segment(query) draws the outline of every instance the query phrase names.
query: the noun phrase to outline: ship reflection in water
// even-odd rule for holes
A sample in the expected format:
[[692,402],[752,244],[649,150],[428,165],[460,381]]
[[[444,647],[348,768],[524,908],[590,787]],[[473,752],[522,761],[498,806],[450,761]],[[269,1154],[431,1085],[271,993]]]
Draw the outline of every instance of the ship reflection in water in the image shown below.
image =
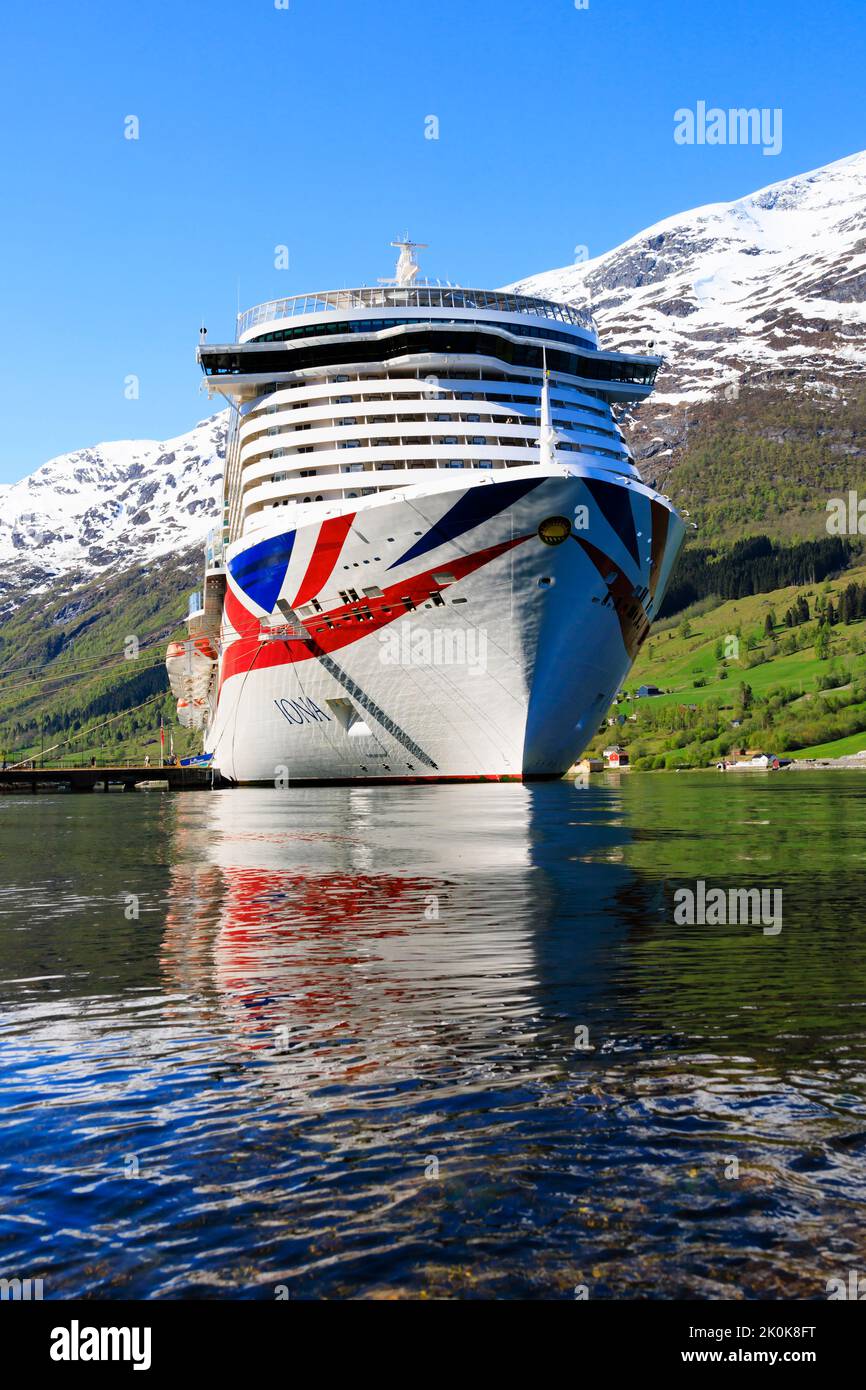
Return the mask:
[[178,861],[172,869],[170,905],[161,958],[169,987],[217,995],[219,1016],[240,1048],[271,1057],[270,1074],[299,1104],[329,1110],[340,1106],[338,1087],[413,1085],[441,1070],[443,1048],[491,1062],[491,1042],[502,1046],[513,1029],[519,1036],[534,1006],[538,988],[533,942],[527,803],[514,800],[485,826],[485,803],[476,795],[443,790],[441,824],[431,805],[421,827],[410,820],[407,798],[370,788],[295,793],[288,807],[285,793],[257,793],[211,798],[204,823],[190,797],[179,809],[177,831]]
[[[0,894],[6,1107],[0,1114],[0,1157],[7,1174],[6,1220],[0,1224],[0,1265],[45,1276],[47,1292],[127,1296],[288,1296],[824,1297],[826,1282],[863,1262],[866,1047],[859,985],[864,963],[862,827],[866,797],[859,779],[777,779],[732,787],[721,779],[623,777],[622,784],[320,789],[161,796],[32,799],[27,835],[0,805],[14,872]],[[783,888],[784,930],[772,939],[752,925],[676,926],[673,889],[701,878],[719,885]],[[130,921],[118,906],[133,892],[141,911]],[[27,844],[56,844],[49,867]],[[93,868],[110,834],[113,854]]]

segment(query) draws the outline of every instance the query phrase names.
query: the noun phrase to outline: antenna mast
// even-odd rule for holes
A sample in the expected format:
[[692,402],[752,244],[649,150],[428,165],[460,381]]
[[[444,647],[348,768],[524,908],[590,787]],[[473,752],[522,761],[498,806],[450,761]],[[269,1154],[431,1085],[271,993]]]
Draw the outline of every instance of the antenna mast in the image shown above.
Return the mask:
[[415,251],[419,249],[427,249],[427,243],[414,243],[410,239],[407,231],[403,238],[391,242],[392,246],[398,249],[400,253],[397,262],[394,277],[387,279],[381,279],[377,282],[383,285],[395,285],[401,287],[407,287],[414,284],[420,272],[420,268],[415,257]]

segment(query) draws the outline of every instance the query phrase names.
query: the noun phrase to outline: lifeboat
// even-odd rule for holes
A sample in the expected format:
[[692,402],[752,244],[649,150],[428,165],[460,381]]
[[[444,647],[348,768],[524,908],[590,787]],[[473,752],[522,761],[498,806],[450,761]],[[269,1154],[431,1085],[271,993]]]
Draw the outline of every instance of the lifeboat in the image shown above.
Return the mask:
[[207,636],[200,636],[185,642],[173,642],[168,646],[166,656],[166,667],[172,692],[178,699],[193,700],[206,700],[217,668],[218,654],[213,642]]
[[177,712],[178,720],[182,727],[190,729],[202,729],[205,723],[207,711],[207,702],[203,699],[190,699],[182,698],[177,701]]

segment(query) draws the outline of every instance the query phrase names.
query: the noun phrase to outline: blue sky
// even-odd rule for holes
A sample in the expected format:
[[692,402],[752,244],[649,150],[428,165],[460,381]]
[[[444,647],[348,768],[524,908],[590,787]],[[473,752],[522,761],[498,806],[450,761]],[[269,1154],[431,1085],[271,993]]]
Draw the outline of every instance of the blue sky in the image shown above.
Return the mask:
[[[0,165],[5,204],[0,226],[0,363],[6,406],[0,453],[0,481],[14,481],[55,454],[112,438],[172,437],[210,413],[193,355],[202,318],[213,342],[233,337],[238,284],[243,307],[276,295],[368,282],[392,272],[391,238],[404,229],[431,245],[421,264],[432,277],[491,286],[572,261],[577,244],[596,255],[664,216],[706,202],[730,199],[866,147],[862,81],[866,56],[864,0],[731,0],[712,6],[693,0],[590,0],[586,10],[569,0],[293,0],[139,0],[134,4],[44,0],[6,8],[0,57]],[[674,110],[700,102],[783,109],[782,153],[767,158],[758,147],[680,146],[673,141]],[[289,270],[273,267],[277,245],[289,247]],[[124,120],[139,119],[139,140],[124,139]],[[425,139],[425,117],[438,117],[439,139]],[[139,399],[126,399],[125,380],[139,378]]]

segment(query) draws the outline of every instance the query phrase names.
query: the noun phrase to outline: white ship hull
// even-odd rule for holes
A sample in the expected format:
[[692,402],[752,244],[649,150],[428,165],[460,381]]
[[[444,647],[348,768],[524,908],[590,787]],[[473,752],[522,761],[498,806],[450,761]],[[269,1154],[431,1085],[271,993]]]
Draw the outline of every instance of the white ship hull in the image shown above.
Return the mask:
[[[303,524],[290,531],[278,519],[230,547],[218,694],[204,745],[222,776],[240,784],[550,778],[561,776],[594,736],[660,605],[685,527],[668,502],[639,481],[587,465],[510,469],[504,481],[445,479],[434,487],[415,486],[359,501],[357,511],[307,508]],[[270,631],[274,613],[301,614],[301,624],[284,633]],[[553,545],[540,538],[539,526],[556,517],[561,522],[547,529]]]

